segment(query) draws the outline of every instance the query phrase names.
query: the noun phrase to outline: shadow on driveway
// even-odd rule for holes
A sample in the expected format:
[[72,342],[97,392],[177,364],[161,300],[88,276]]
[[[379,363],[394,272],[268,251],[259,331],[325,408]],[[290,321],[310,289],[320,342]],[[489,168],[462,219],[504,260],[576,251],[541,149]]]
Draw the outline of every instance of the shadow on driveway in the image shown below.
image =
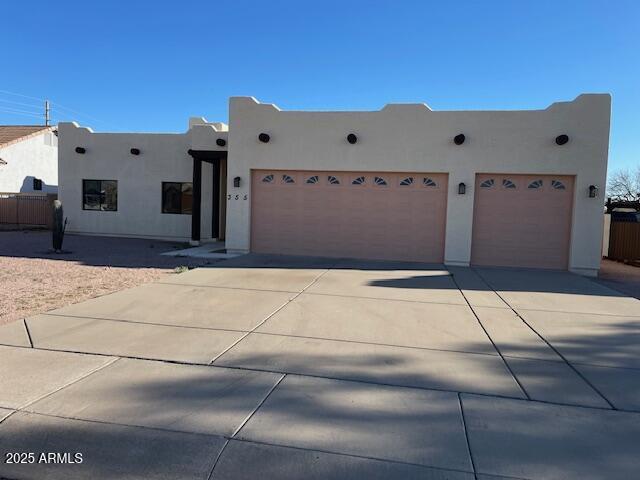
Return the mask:
[[180,266],[196,267],[209,264],[213,261],[194,258],[164,256],[159,254],[164,252],[186,248],[188,244],[176,242],[169,242],[154,240],[65,234],[62,254],[57,254],[51,251],[51,231],[12,231],[10,232],[0,232],[0,257],[9,257],[52,260],[78,263],[91,266],[104,266],[130,268],[174,268]]

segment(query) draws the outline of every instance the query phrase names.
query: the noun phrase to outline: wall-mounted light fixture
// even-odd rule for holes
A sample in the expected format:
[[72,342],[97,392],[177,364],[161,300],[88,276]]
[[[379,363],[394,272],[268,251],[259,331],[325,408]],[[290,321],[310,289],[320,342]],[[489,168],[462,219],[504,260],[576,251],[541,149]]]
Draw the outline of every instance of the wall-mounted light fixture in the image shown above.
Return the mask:
[[464,134],[459,134],[455,136],[453,140],[456,145],[462,145],[465,141],[466,138]]
[[558,145],[565,145],[569,140],[569,136],[565,134],[561,134],[555,138],[555,143]]
[[83,147],[76,147],[75,150],[76,153],[80,154],[84,154],[86,151],[87,150]]
[[226,144],[226,140],[222,138],[218,138],[216,141],[217,146],[222,147],[224,147]]
[[235,188],[239,188],[241,184],[241,177],[237,176],[233,178],[233,184]]
[[266,133],[262,132],[264,133],[260,133],[258,136],[259,141],[263,143],[268,143],[270,140],[270,135]]
[[356,144],[358,140],[358,137],[353,133],[351,133],[347,135],[346,140],[347,138],[348,143],[352,144]]
[[590,185],[589,188],[589,198],[596,198],[598,195],[598,187],[595,185]]
[[134,155],[140,155],[140,149],[136,148],[131,148],[130,151],[131,154]]
[[460,182],[458,186],[458,194],[460,195],[464,195],[466,192],[466,186],[464,182]]

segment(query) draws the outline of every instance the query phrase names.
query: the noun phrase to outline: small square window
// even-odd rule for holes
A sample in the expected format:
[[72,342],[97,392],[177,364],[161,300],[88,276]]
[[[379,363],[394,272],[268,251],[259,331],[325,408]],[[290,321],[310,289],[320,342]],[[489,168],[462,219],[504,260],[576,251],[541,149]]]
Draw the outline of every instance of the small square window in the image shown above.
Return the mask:
[[117,211],[117,180],[83,180],[83,210]]
[[162,213],[173,214],[192,214],[193,187],[191,182],[162,182]]
[[33,178],[33,190],[36,191],[42,191],[43,189],[43,182],[41,179]]

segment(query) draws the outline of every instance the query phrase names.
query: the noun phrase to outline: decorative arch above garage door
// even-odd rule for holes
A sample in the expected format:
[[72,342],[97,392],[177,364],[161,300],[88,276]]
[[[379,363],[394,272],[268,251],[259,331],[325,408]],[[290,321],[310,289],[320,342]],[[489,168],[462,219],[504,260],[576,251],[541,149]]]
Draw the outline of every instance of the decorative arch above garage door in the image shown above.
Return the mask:
[[251,251],[262,253],[434,262],[441,263],[444,257],[444,241],[448,174],[424,173],[348,172],[256,170],[252,172],[251,211]]
[[568,176],[478,174],[476,180],[471,262],[476,265],[562,269],[567,269],[568,265],[573,203],[574,177]]

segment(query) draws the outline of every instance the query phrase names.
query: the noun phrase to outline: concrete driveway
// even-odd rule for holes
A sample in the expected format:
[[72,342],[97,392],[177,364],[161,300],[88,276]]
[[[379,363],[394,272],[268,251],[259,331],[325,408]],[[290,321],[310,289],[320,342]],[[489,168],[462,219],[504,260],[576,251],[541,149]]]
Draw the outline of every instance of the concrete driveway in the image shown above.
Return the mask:
[[[633,479],[640,468],[640,301],[569,273],[517,270],[450,268],[440,266],[258,256],[249,255],[53,311],[0,328],[0,475],[9,478],[281,479],[394,478],[447,479]],[[35,463],[6,463],[5,452],[33,452]],[[56,462],[42,461],[42,453],[63,453]]]

